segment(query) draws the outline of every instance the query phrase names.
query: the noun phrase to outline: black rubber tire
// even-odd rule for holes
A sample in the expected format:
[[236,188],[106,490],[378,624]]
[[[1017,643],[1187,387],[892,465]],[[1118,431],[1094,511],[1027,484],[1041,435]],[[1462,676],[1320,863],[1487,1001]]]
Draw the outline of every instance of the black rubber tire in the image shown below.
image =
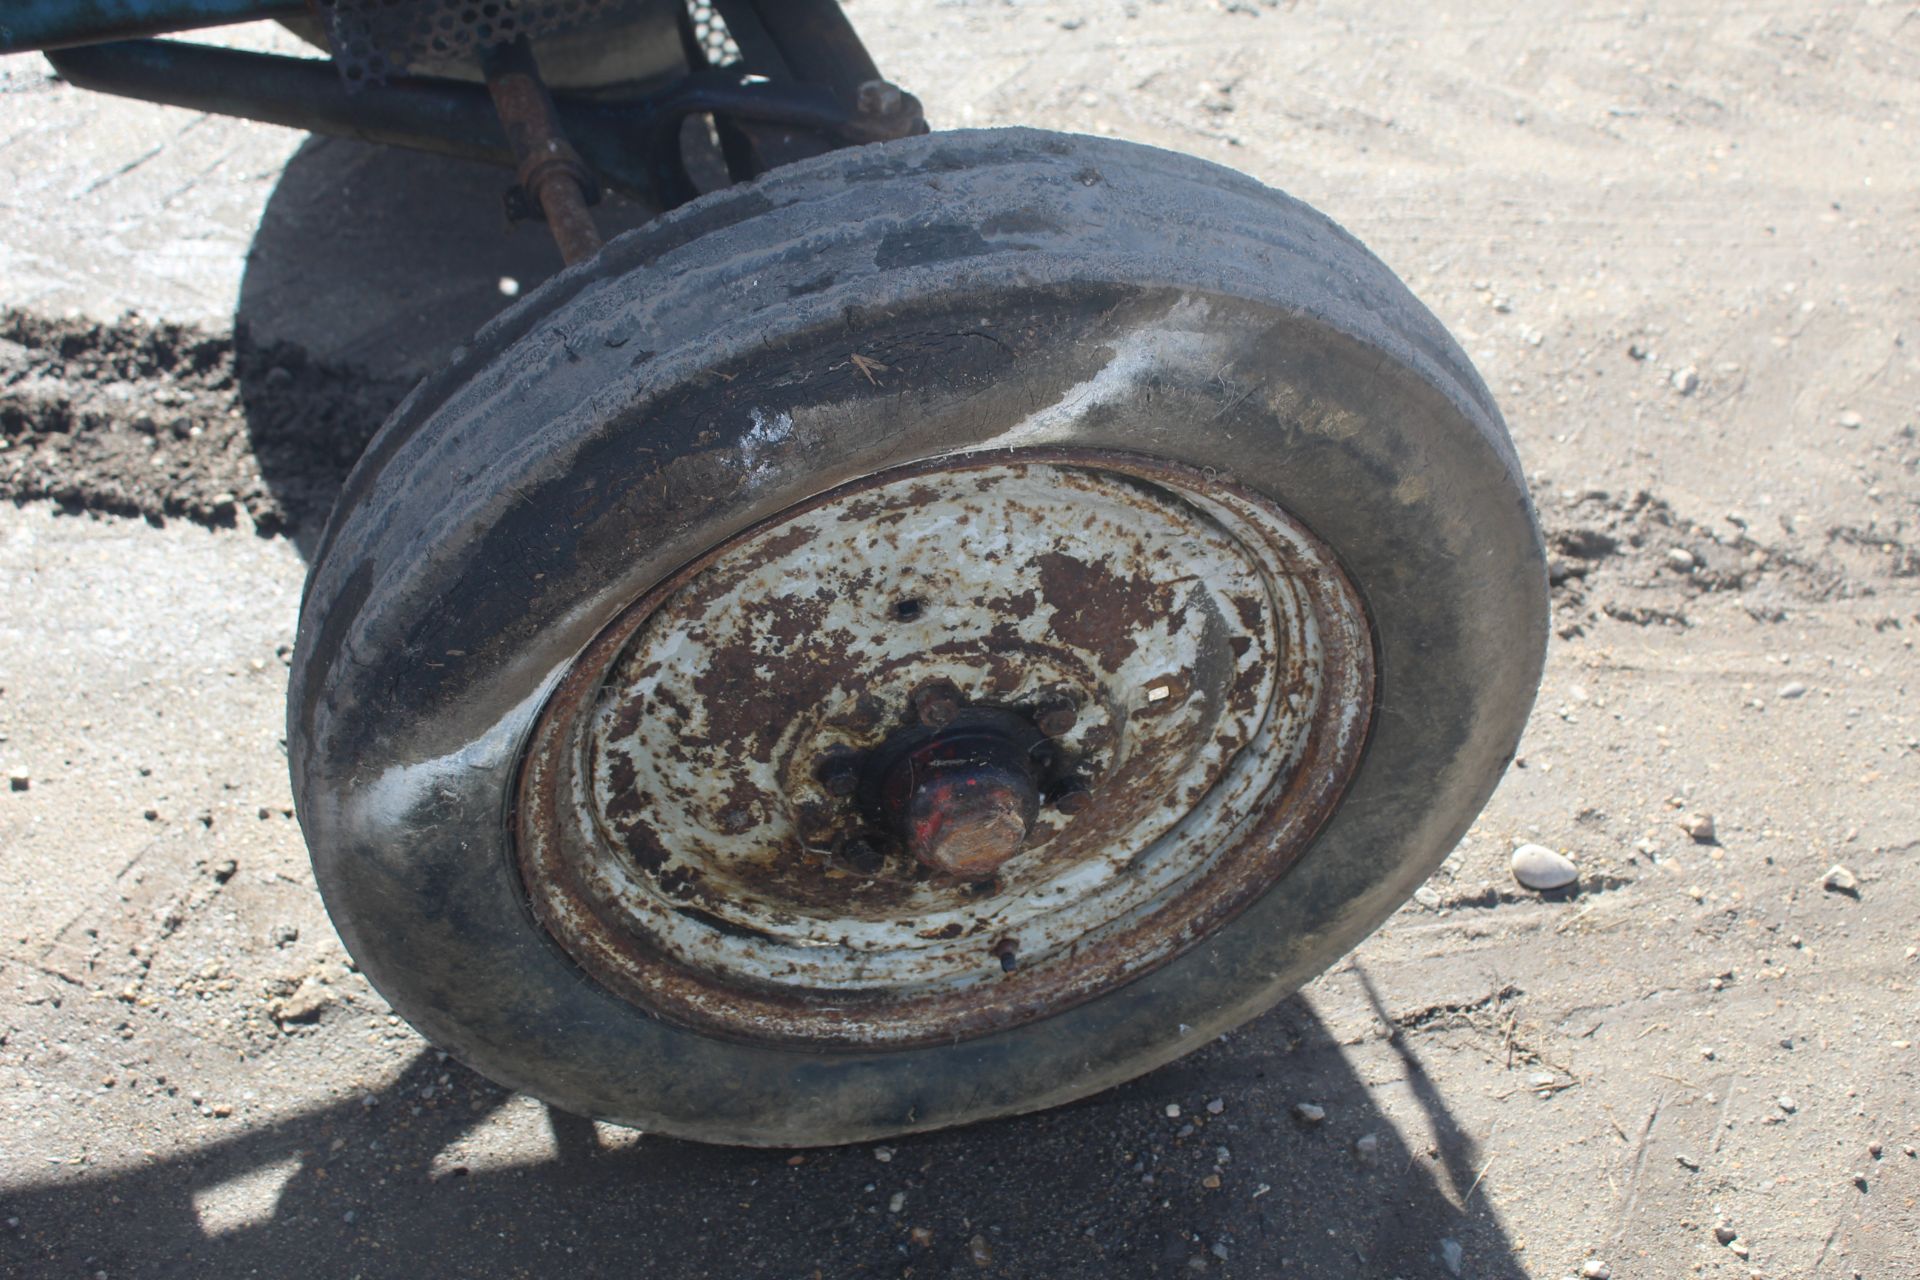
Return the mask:
[[[520,302],[402,404],[351,475],[317,557],[304,602],[288,712],[294,786],[317,877],[340,934],[372,983],[424,1035],[491,1077],[571,1111],[694,1139],[763,1146],[843,1143],[1052,1106],[1137,1076],[1265,1010],[1352,947],[1402,902],[1457,842],[1511,759],[1539,680],[1548,618],[1544,553],[1519,466],[1492,398],[1442,327],[1362,245],[1315,211],[1242,175],[1187,157],[1117,141],[1013,130],[950,133],[826,155],[703,199],[623,237]],[[832,484],[933,455],[1003,447],[1038,421],[1061,443],[1137,451],[1219,471],[1281,503],[1334,549],[1372,611],[1380,692],[1366,754],[1341,806],[1296,866],[1231,924],[1166,965],[1106,995],[1037,1022],[956,1044],[881,1053],[804,1053],[711,1039],[649,1017],[584,977],[531,919],[508,846],[507,808],[521,742],[555,674],[642,590],[725,537]],[[739,443],[758,413],[791,415],[791,436],[744,471]],[[889,367],[877,384],[846,359],[856,349]]]

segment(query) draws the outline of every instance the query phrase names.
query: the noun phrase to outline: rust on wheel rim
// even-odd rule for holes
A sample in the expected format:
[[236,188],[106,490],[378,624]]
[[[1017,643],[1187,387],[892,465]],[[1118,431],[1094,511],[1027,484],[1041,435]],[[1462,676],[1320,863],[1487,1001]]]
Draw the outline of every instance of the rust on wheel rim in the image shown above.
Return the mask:
[[1092,451],[1028,451],[955,457],[874,475],[813,498],[728,540],[635,602],[581,655],[550,697],[526,749],[514,822],[519,871],[536,918],[585,971],[611,991],[669,1021],[730,1038],[821,1048],[904,1047],[983,1034],[1047,1015],[1116,987],[1189,948],[1258,897],[1297,859],[1337,804],[1363,747],[1375,689],[1370,634],[1361,600],[1324,546],[1272,503],[1211,475],[1132,455]]

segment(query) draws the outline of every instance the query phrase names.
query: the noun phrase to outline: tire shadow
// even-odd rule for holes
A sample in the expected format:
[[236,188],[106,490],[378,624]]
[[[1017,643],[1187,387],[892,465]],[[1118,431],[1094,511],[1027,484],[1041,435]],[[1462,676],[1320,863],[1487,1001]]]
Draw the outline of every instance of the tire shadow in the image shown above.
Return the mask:
[[[1130,1085],[1052,1112],[876,1145],[798,1152],[728,1149],[629,1134],[542,1109],[424,1051],[371,1103],[355,1097],[124,1172],[43,1183],[6,1194],[3,1214],[19,1222],[0,1237],[7,1275],[177,1276],[310,1273],[405,1277],[557,1273],[746,1278],[829,1276],[1168,1277],[1525,1277],[1496,1214],[1462,1180],[1480,1161],[1422,1070],[1415,1092],[1439,1141],[1405,1140],[1310,1006],[1298,997],[1237,1034]],[[222,1224],[221,1190],[267,1180],[252,1215]],[[1309,1098],[1326,1111],[1323,1121],[1303,1123],[1293,1105]]]
[[[311,138],[293,154],[269,199],[247,259],[234,321],[239,399],[263,482],[293,518],[287,530],[304,556],[310,555],[341,482],[367,441],[406,392],[498,313],[561,269],[558,253],[543,224],[508,226],[502,199],[511,174],[490,166],[333,138]],[[646,207],[610,194],[594,212],[607,239],[641,224],[651,215]]]

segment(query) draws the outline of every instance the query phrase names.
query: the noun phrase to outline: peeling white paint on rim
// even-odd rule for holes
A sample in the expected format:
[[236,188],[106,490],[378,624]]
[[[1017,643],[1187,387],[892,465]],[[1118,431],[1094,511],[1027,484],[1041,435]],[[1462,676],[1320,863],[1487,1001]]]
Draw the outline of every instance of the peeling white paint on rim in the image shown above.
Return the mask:
[[[961,459],[851,486],[750,531],[599,644],[537,729],[522,794],[522,857],[561,875],[527,874],[537,915],[583,965],[633,998],[716,1023],[740,1022],[739,1001],[796,1005],[788,1012],[761,1008],[732,1030],[806,1040],[814,1024],[881,1045],[929,1034],[926,1024],[888,1017],[887,1007],[1006,1000],[1010,991],[1056,984],[1042,1004],[1081,999],[1189,946],[1230,899],[1269,884],[1267,839],[1304,841],[1322,818],[1274,816],[1300,794],[1338,797],[1340,778],[1306,778],[1317,768],[1351,769],[1371,706],[1371,644],[1359,602],[1321,545],[1276,508],[1208,477],[1059,463]],[[872,749],[907,720],[911,692],[933,679],[953,682],[969,704],[1018,710],[1069,701],[1079,718],[1061,744],[1092,783],[1095,805],[1083,815],[1045,814],[1024,848],[987,884],[966,885],[934,874],[898,853],[875,873],[839,863],[835,842],[872,819],[826,793],[816,768],[827,752]],[[1010,976],[998,953],[1010,944],[1020,961]]]

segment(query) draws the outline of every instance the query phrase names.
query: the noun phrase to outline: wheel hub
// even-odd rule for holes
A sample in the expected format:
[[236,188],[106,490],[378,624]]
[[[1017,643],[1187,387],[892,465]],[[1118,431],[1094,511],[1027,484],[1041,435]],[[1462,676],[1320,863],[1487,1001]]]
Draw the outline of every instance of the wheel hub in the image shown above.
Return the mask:
[[996,735],[943,734],[909,759],[890,781],[889,794],[905,794],[896,820],[914,857],[935,871],[971,880],[986,879],[1017,852],[1027,837],[1039,804],[1032,769]]
[[1060,752],[1033,720],[1001,708],[965,708],[949,685],[914,698],[918,721],[890,736],[863,766],[859,797],[864,814],[902,842],[914,858],[936,872],[972,881],[988,878],[1021,850],[1039,813],[1043,794],[1062,795],[1073,782]]
[[903,1046],[1009,1027],[1096,995],[1191,946],[1274,883],[1331,811],[1358,757],[1372,699],[1372,658],[1361,604],[1323,547],[1270,503],[1215,479],[1131,456],[1088,452],[960,458],[875,476],[818,497],[734,538],[640,600],[596,640],[553,694],[527,749],[516,826],[522,876],[535,915],[584,969],[613,991],[669,1019],[740,1038],[833,1047]]

